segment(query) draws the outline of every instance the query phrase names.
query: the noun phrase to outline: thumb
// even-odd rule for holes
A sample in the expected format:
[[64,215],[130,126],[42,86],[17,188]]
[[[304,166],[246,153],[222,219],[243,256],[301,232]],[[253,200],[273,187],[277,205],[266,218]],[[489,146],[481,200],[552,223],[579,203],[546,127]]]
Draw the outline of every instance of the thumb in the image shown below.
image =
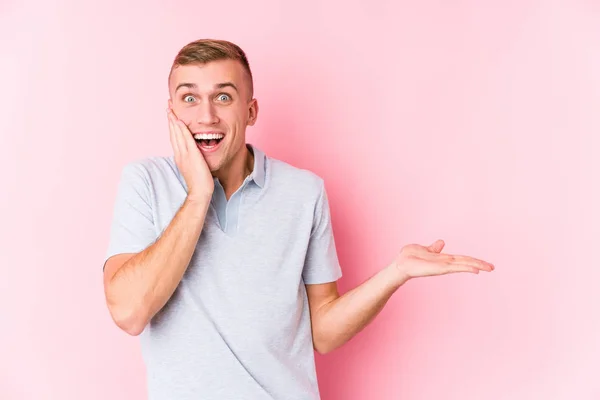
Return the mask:
[[431,244],[432,245],[428,246],[428,250],[429,250],[436,253],[440,253],[444,247],[445,245],[444,241],[442,240],[438,240]]

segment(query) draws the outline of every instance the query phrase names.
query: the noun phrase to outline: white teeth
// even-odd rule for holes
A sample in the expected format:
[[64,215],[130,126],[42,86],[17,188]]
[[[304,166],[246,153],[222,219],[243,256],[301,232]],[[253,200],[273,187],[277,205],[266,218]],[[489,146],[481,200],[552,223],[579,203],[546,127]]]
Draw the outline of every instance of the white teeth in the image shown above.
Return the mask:
[[221,139],[225,136],[223,134],[217,133],[215,134],[197,134],[193,135],[194,139],[200,140],[201,139],[207,140],[214,139]]

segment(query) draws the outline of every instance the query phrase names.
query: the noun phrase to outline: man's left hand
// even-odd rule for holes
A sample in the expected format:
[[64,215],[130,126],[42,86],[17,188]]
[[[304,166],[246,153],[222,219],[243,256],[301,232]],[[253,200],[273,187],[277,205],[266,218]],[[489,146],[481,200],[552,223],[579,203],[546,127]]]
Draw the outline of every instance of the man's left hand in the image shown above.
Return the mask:
[[445,244],[443,240],[438,240],[429,246],[424,246],[416,244],[412,244],[404,246],[400,253],[394,261],[393,265],[400,273],[400,279],[404,281],[417,277],[434,276],[452,273],[466,272],[478,274],[481,271],[491,272],[495,268],[491,263],[468,256],[446,254],[441,252]]

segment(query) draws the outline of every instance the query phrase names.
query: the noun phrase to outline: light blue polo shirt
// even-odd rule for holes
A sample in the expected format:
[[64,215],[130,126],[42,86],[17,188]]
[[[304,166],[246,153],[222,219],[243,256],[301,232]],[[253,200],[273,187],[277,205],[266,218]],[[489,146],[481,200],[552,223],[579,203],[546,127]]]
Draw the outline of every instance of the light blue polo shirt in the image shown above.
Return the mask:
[[[222,187],[217,183],[199,240],[189,266],[172,297],[140,335],[143,356],[147,370],[148,395],[150,400],[185,399],[222,400],[315,400],[320,398],[315,367],[309,308],[305,285],[337,281],[342,275],[336,252],[326,191],[323,180],[316,174],[267,156],[260,149],[248,144],[255,156],[253,171],[227,202]],[[186,197],[186,185],[172,157],[151,157],[127,164],[123,169],[116,198],[106,259],[115,254],[139,252],[154,242],[169,224]]]
[[[217,178],[214,178],[215,188],[211,203],[211,207],[213,207],[216,213],[222,230],[229,235],[234,235],[237,231],[239,210],[242,199],[250,191],[258,189],[259,194],[265,183],[265,155],[260,149],[254,149],[255,155],[253,171],[244,181],[239,189],[227,201],[224,189]],[[253,149],[252,145],[248,145],[249,149]]]

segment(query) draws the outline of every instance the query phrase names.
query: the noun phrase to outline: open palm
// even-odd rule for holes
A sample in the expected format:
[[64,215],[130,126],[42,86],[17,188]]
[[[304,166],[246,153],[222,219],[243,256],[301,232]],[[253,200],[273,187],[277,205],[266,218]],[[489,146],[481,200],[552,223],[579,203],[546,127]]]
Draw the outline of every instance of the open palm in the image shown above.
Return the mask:
[[479,271],[490,271],[494,270],[494,266],[488,262],[468,256],[446,254],[441,252],[445,244],[443,240],[438,240],[429,246],[424,246],[416,244],[412,244],[404,246],[394,262],[396,266],[407,279],[418,277],[433,276],[461,272],[479,273]]

